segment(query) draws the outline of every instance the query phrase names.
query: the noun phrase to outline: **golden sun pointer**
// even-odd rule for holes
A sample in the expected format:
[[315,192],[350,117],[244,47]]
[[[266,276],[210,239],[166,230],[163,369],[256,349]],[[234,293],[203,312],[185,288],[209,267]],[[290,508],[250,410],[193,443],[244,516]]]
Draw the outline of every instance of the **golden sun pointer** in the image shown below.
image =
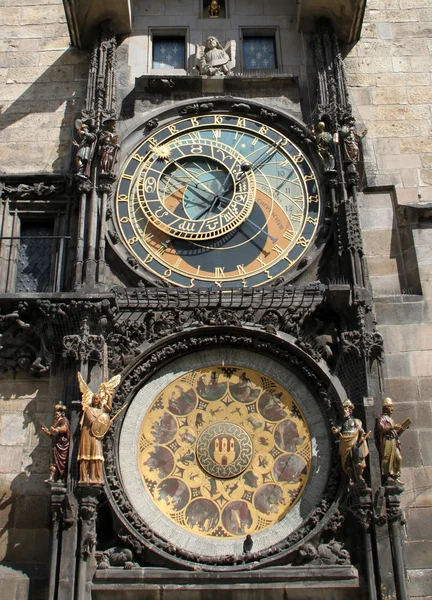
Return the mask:
[[167,145],[163,145],[159,146],[154,146],[150,149],[162,160],[166,160],[170,157],[171,151],[170,147]]

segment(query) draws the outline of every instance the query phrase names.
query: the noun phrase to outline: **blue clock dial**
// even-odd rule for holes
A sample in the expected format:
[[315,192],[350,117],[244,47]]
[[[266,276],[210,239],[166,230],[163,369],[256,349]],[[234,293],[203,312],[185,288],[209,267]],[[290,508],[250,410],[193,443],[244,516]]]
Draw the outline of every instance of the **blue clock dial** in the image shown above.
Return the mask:
[[315,239],[323,210],[316,176],[307,157],[281,132],[250,118],[221,114],[213,114],[181,119],[157,131],[143,142],[128,159],[120,176],[116,197],[116,215],[119,230],[130,251],[144,268],[173,285],[184,287],[251,287],[263,285],[294,270]]

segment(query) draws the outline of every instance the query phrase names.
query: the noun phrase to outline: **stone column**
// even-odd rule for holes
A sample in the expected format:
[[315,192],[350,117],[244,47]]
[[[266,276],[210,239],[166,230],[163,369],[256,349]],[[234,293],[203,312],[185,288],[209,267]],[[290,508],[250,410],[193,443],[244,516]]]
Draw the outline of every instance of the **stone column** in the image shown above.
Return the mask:
[[79,504],[79,525],[78,548],[77,582],[76,585],[76,600],[86,600],[90,599],[90,592],[87,579],[89,574],[88,567],[95,559],[96,533],[96,525],[97,509],[100,497],[103,492],[102,486],[94,485],[84,485],[80,484],[77,488],[77,493]]
[[402,485],[395,483],[385,485],[386,513],[392,551],[392,557],[397,600],[409,600],[406,577],[406,569],[401,528],[404,523],[403,516],[400,505],[400,496],[404,489]]

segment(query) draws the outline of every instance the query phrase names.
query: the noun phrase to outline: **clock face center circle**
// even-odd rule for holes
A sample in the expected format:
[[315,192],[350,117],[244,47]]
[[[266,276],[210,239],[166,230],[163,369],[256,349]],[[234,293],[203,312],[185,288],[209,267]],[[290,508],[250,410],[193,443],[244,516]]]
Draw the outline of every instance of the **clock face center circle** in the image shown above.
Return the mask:
[[184,163],[185,168],[193,169],[196,180],[188,184],[183,195],[183,208],[188,217],[192,220],[205,220],[222,212],[229,204],[233,197],[234,191],[234,181],[229,171],[221,164],[208,158],[204,163],[205,170],[199,172],[200,163],[197,159],[190,167],[188,162]]
[[214,423],[202,432],[197,441],[196,452],[197,459],[202,468],[210,475],[216,478],[223,479],[235,477],[242,473],[248,468],[253,456],[253,446],[252,441],[248,433],[242,428],[236,424],[224,421],[225,422]]

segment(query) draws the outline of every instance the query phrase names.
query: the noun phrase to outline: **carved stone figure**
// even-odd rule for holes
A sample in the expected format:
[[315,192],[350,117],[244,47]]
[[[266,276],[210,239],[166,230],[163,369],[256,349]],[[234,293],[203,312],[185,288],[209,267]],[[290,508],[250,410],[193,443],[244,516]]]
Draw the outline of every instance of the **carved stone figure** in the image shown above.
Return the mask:
[[132,550],[125,548],[117,547],[113,547],[108,549],[104,551],[98,565],[98,569],[107,569],[110,567],[122,567],[126,570],[130,570],[134,567],[133,556]]
[[396,424],[391,416],[393,409],[393,400],[387,396],[382,403],[382,414],[376,419],[376,425],[375,436],[379,451],[381,463],[381,472],[384,484],[389,479],[403,483],[399,478],[401,471],[402,460],[400,439],[399,438],[402,432],[409,428],[411,421],[409,418],[405,419],[402,424]]
[[321,121],[316,125],[316,135],[315,133],[318,148],[318,152],[324,165],[325,171],[332,171],[335,169],[334,148],[333,136],[329,132],[325,131],[325,123]]
[[208,5],[208,9],[209,17],[212,18],[219,18],[221,10],[221,6],[217,0],[211,0],[210,4]]
[[227,75],[231,75],[236,63],[236,45],[235,41],[228,41],[224,48],[215,36],[210,36],[206,41],[205,46],[196,45],[196,67],[202,76],[211,77],[223,77]]
[[363,472],[366,467],[366,458],[369,453],[367,442],[370,432],[367,434],[364,432],[361,420],[353,418],[354,406],[348,398],[342,405],[343,415],[343,419],[341,424],[332,428],[332,433],[339,435],[339,452],[341,459],[343,471],[347,474],[352,484],[359,484],[366,485],[363,476]]
[[96,135],[90,131],[88,124],[77,118],[75,124],[80,140],[79,144],[76,140],[72,140],[72,144],[77,147],[77,151],[75,159],[76,164],[77,176],[82,177],[88,177],[90,173],[90,166],[92,157],[94,150],[94,146],[96,139]]
[[327,544],[320,544],[316,547],[313,543],[309,542],[300,548],[298,557],[295,564],[331,565],[341,565],[350,564],[350,553],[344,548],[342,543],[333,540]]
[[361,132],[357,132],[356,127],[356,119],[351,115],[349,115],[344,118],[344,123],[341,129],[341,136],[343,144],[345,159],[347,161],[355,164],[359,161],[360,147],[359,142],[367,134],[367,129]]
[[111,425],[110,413],[112,408],[112,398],[115,388],[120,384],[120,374],[101,384],[98,392],[94,394],[89,388],[83,379],[80,373],[78,373],[79,388],[82,394],[82,415],[80,423],[81,429],[81,434],[78,455],[78,460],[80,464],[79,484],[103,484],[102,464],[104,460],[102,445],[102,440]]
[[43,425],[41,427],[42,431],[51,438],[50,476],[45,482],[49,483],[57,481],[64,481],[66,473],[68,455],[70,443],[70,426],[69,421],[65,416],[66,406],[61,403],[55,405],[54,410],[54,415],[50,429]]
[[115,165],[117,158],[118,151],[120,147],[118,143],[118,137],[115,132],[115,121],[111,119],[106,121],[105,122],[105,130],[101,132],[99,140],[99,145],[98,149],[100,174],[106,176],[113,176],[113,168]]

